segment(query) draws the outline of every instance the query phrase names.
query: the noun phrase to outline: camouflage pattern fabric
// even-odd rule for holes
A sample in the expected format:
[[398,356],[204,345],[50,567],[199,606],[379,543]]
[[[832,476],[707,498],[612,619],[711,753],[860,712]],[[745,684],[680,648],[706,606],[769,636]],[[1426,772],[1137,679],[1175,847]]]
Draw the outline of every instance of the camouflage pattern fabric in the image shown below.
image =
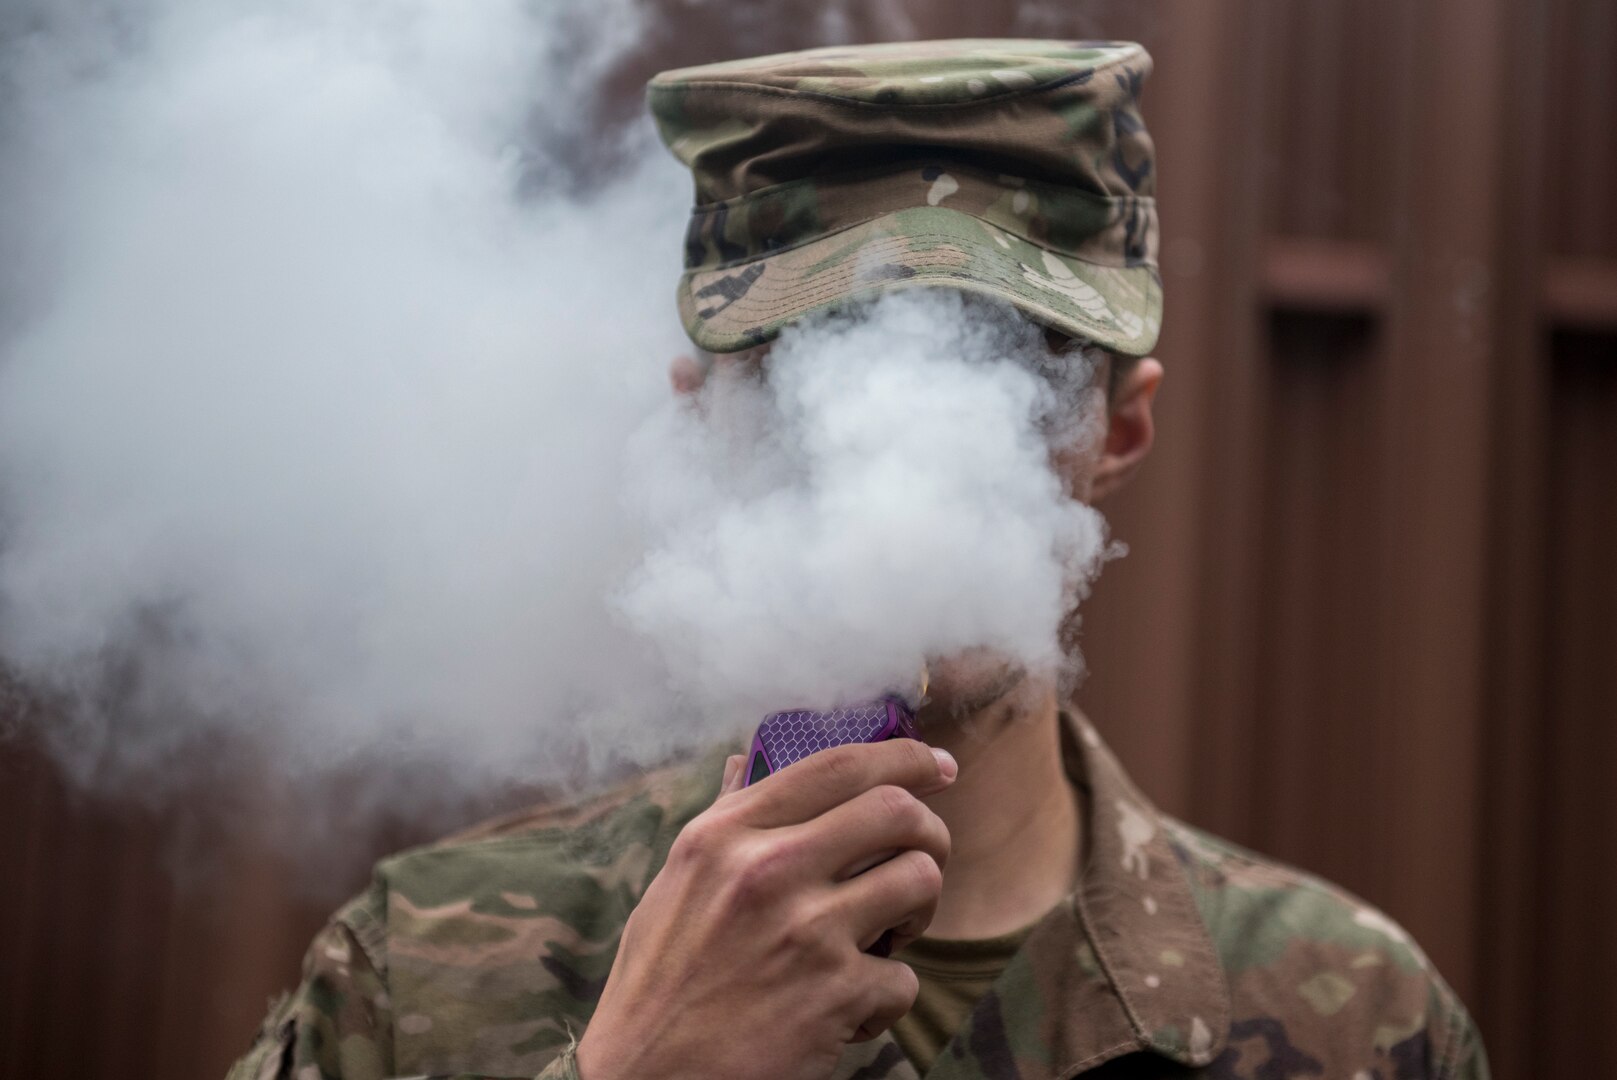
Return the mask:
[[[1159,814],[1138,792],[1082,716],[1065,720],[1068,775],[1088,792],[1085,871],[1076,893],[1042,920],[927,1074],[940,1080],[1186,1077],[1265,1080],[1316,1076],[1344,1080],[1486,1080],[1488,1066],[1476,1031],[1460,1003],[1405,933],[1379,911],[1315,878],[1253,855]],[[682,826],[716,798],[722,754],[692,765],[663,771],[593,801],[534,812],[381,862],[370,890],[339,912],[308,951],[303,985],[273,1009],[254,1046],[231,1073],[232,1080],[380,1080],[385,1077],[535,1077],[578,1080],[571,1047],[586,1025],[606,979],[623,924]],[[836,1080],[915,1080],[916,1072],[889,1035],[848,1049]]]
[[1135,43],[964,40],[819,49],[665,72],[649,82],[648,103],[667,144],[694,173],[695,197],[678,296],[682,319],[696,345],[720,353],[767,342],[789,321],[848,300],[907,286],[946,286],[1008,300],[1042,323],[1125,354],[1146,355],[1162,325],[1153,145],[1139,113],[1140,92],[1152,61]]

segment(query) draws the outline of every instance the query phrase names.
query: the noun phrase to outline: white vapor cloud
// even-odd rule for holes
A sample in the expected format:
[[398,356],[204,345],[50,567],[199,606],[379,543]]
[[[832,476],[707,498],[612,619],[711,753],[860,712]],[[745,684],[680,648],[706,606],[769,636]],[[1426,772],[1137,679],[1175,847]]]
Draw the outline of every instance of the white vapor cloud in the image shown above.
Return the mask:
[[762,380],[744,369],[721,369],[702,409],[679,410],[637,433],[632,474],[658,539],[622,599],[635,624],[666,649],[678,683],[709,709],[743,701],[753,715],[774,707],[855,700],[910,687],[925,663],[985,645],[1045,674],[1057,675],[1066,662],[1057,645],[1060,622],[1108,552],[1100,514],[1071,498],[1050,463],[1053,447],[1081,452],[1103,407],[1086,360],[1072,359],[1055,380],[1041,331],[1009,310],[949,292],[912,290],[890,294],[871,306],[790,327],[767,357]]
[[[1101,519],[1065,497],[1046,461],[1053,408],[1094,397],[1053,392],[1039,372],[1039,338],[1000,313],[947,296],[899,296],[855,317],[819,321],[790,332],[769,360],[769,386],[721,377],[694,403],[670,399],[663,371],[685,344],[672,304],[690,183],[641,122],[616,135],[590,131],[595,88],[641,33],[637,4],[364,0],[149,0],[141,5],[64,4],[9,15],[0,55],[0,656],[11,678],[50,703],[32,721],[70,774],[107,790],[147,785],[221,738],[254,746],[281,779],[431,767],[443,786],[568,779],[736,732],[759,708],[870,692],[915,669],[921,656],[989,643],[1033,664],[1056,665],[1056,624],[1103,557]],[[614,171],[580,176],[570,147],[619,138]]]
[[380,748],[499,768],[513,749],[535,752],[542,718],[562,716],[590,685],[614,685],[621,665],[606,656],[634,648],[600,601],[637,552],[615,500],[621,445],[663,390],[662,365],[683,342],[668,301],[688,195],[680,170],[639,130],[627,170],[579,198],[548,188],[520,196],[524,171],[544,172],[546,146],[530,132],[535,106],[551,105],[541,136],[582,113],[579,91],[601,61],[584,54],[567,70],[552,64],[561,29],[525,4],[416,2],[382,5],[357,2],[165,7],[148,13],[137,42],[83,70],[89,34],[37,35],[14,52],[20,121],[10,133],[4,204],[31,211],[6,244],[43,277],[20,290],[0,348],[0,479],[5,517],[0,562],[0,632],[12,671],[66,699],[49,731],[73,771],[109,781],[132,765],[156,764],[199,734],[234,728],[272,744],[292,770],[342,764]]

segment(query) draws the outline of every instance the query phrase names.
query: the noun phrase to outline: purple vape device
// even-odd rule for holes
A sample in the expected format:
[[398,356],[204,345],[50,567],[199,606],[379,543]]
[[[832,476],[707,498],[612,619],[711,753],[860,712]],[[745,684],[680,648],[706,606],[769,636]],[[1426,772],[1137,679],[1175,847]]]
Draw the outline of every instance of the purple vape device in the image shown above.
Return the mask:
[[[827,711],[795,710],[772,713],[761,722],[753,738],[746,766],[745,787],[819,750],[854,742],[873,743],[893,738],[908,738],[921,741],[912,712],[904,700],[896,695],[888,695],[876,701]],[[891,954],[892,933],[889,929],[865,952],[884,958]],[[925,692],[925,680],[923,676],[922,696]]]
[[746,766],[745,787],[819,750],[854,742],[872,743],[900,737],[921,740],[913,716],[907,704],[895,694],[873,702],[826,711],[796,710],[771,713],[761,722],[753,738]]

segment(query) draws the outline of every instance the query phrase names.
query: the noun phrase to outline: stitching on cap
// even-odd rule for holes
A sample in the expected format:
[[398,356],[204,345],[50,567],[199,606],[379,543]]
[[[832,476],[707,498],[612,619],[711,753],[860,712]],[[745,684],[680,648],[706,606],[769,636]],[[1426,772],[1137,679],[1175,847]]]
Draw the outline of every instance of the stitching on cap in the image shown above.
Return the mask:
[[[842,293],[846,288],[846,281],[839,284],[828,282],[807,292],[783,293],[779,296],[805,297],[810,303]],[[746,295],[727,306],[725,310],[749,311],[762,309],[763,304],[750,302]],[[1155,280],[1148,278],[1144,299],[1148,313],[1155,308],[1159,308],[1160,304],[1154,301],[1150,286]],[[952,263],[941,261],[921,264],[929,269],[960,269]],[[939,240],[959,240],[952,234],[912,234],[913,236]],[[1016,283],[1007,270],[993,279],[1008,287]],[[1080,307],[1079,317],[1098,326],[1111,325],[1083,313]],[[873,243],[889,242],[893,243],[909,237],[885,237]],[[1146,336],[1142,327],[1142,332],[1122,339],[1128,341],[1137,340]],[[1145,267],[1134,267],[1118,268],[1106,267],[1106,269],[1137,270],[1149,270]],[[955,275],[966,280],[977,280],[973,277],[968,277],[963,271]],[[880,287],[880,280],[867,283],[874,287]],[[1009,256],[1005,256],[1006,261],[1012,261]],[[1015,260],[1019,266],[1026,265]],[[1053,307],[1048,307],[1053,312],[1057,310]],[[695,302],[693,294],[690,299]]]
[[[953,233],[910,233],[905,236],[884,236],[866,247],[882,243],[896,244],[907,239],[935,239],[935,241],[953,241],[960,244],[960,238]],[[841,286],[827,285],[814,290],[809,296],[839,293]],[[747,297],[743,296],[728,307],[746,310],[749,305]],[[1100,264],[1089,264],[1109,270],[1148,270],[1148,267],[1106,267]],[[928,262],[922,267],[955,267],[951,262]],[[1024,268],[1026,264],[1019,259],[1012,259],[1011,255],[1003,255],[1002,259]],[[1007,283],[1012,283],[1011,271],[1007,267],[1002,278]],[[1150,296],[1146,295],[1146,302],[1150,302]],[[1076,262],[1084,262],[1081,258]],[[1100,319],[1094,321],[1100,324]],[[711,273],[703,271],[698,273]],[[798,292],[793,296],[799,296]]]
[[[808,291],[779,294],[783,301],[789,296],[799,311],[791,315],[776,315],[762,320],[799,317],[815,307],[847,292],[847,282],[827,283]],[[1105,331],[1121,345],[1131,345],[1146,338],[1149,334],[1143,324],[1140,333],[1125,337],[1109,324],[1089,316],[1081,310],[1061,311],[1050,305],[1024,300],[1034,307],[1042,308],[1057,317],[1071,317]],[[749,311],[763,313],[763,304],[749,303],[747,297],[741,297],[713,319],[696,318],[700,323],[711,326],[729,312],[745,313]],[[1160,288],[1154,289],[1155,279],[1148,276],[1144,296],[1146,313],[1160,316],[1161,306]],[[1015,282],[1007,273],[996,277],[980,276],[1007,289]],[[969,277],[961,272],[944,275],[977,285],[988,284],[977,277]],[[866,283],[873,292],[894,285],[901,285],[904,281],[884,282],[880,280]],[[693,304],[693,317],[695,300],[690,291],[688,271],[681,299]],[[948,262],[929,264],[928,269],[959,270]],[[958,240],[951,234],[913,234],[934,239]],[[873,243],[900,241],[904,237],[886,237]],[[1131,267],[1124,270],[1149,270],[1145,267]],[[730,336],[740,338],[739,331],[731,331]],[[746,320],[734,319],[738,325],[745,325]]]
[[[886,210],[864,219],[790,245],[710,266],[686,268],[685,274],[713,273],[769,259],[836,236],[898,212],[898,210]],[[1131,264],[1126,261],[1114,263],[1079,257],[1047,246],[1009,228],[970,212],[949,207],[904,207],[899,210],[921,209],[941,210],[967,217],[1008,234],[1043,251],[1047,251],[1058,256],[1112,269],[1131,270],[1155,265],[1153,260],[1145,260]],[[955,234],[938,232],[905,232],[901,238],[964,240]],[[877,237],[875,242],[894,237]],[[991,239],[985,237],[984,243],[993,243]]]

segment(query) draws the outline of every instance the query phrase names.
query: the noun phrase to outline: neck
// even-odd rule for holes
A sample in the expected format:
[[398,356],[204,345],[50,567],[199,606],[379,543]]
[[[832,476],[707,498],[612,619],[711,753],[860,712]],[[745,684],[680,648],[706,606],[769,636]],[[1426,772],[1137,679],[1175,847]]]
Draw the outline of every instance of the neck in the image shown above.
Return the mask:
[[1065,774],[1060,747],[1060,716],[1054,687],[1025,682],[987,706],[963,717],[920,717],[927,741],[950,751],[960,764],[957,782],[927,802],[950,829],[952,845],[938,909],[927,933],[929,937],[955,939],[987,938],[1011,933],[1039,919],[1075,888],[1081,861],[1082,821],[1077,793]]

